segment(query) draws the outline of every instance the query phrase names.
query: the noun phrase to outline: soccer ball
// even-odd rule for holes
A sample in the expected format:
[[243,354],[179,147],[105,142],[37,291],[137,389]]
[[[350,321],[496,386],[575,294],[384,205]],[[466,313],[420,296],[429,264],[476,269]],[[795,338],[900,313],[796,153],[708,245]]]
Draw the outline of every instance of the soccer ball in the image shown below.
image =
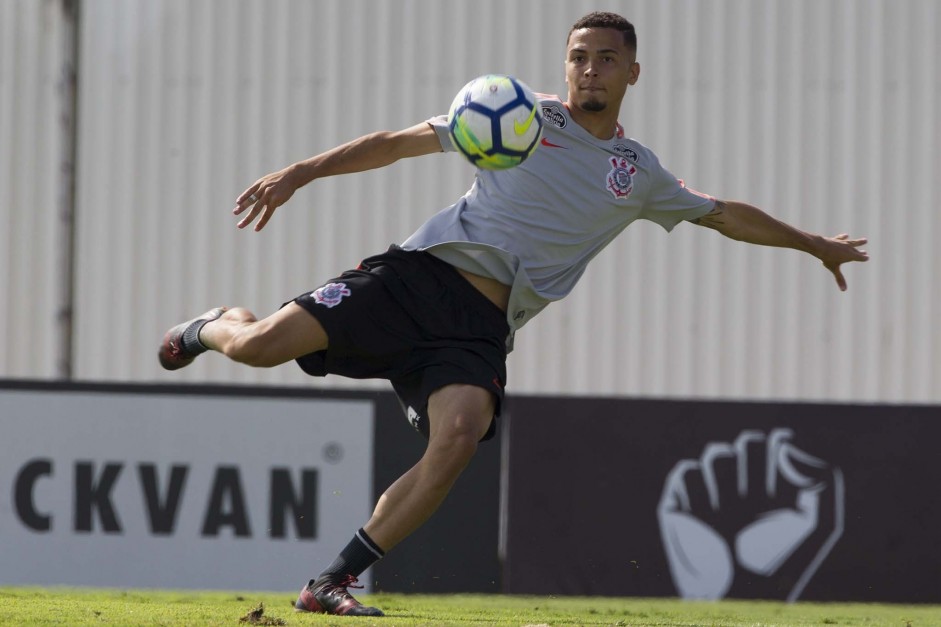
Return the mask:
[[543,122],[539,105],[534,94],[526,85],[514,78],[502,75],[484,75],[473,80],[463,87],[453,100],[448,116],[449,132],[453,145],[475,166],[489,170],[503,170],[519,165],[535,151],[541,136]]

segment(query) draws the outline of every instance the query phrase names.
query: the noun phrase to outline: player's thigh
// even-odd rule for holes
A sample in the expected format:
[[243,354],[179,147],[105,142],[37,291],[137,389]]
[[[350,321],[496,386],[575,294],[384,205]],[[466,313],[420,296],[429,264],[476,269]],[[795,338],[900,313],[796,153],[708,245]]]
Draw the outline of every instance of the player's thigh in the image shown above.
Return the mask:
[[429,442],[432,444],[441,439],[448,440],[456,438],[469,438],[476,444],[487,432],[494,417],[496,406],[496,400],[492,392],[479,386],[467,384],[449,384],[438,389],[431,394],[428,400]]
[[287,362],[307,354],[327,349],[328,343],[328,336],[320,322],[306,310],[294,302],[290,302],[273,314],[253,324],[251,329],[252,341],[259,352],[259,361],[268,364],[277,364]]

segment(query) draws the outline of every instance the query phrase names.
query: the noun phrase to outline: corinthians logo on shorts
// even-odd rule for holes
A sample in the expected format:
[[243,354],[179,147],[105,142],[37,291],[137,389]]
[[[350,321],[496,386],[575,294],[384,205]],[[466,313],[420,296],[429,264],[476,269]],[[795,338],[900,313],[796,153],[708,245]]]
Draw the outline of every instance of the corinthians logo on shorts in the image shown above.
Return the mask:
[[612,194],[617,199],[627,198],[633,190],[633,176],[637,170],[625,157],[610,157],[609,162],[613,166],[607,177],[607,188]]
[[348,288],[345,283],[329,283],[314,291],[311,295],[317,303],[325,306],[331,308],[339,304],[344,297],[348,296],[352,293]]

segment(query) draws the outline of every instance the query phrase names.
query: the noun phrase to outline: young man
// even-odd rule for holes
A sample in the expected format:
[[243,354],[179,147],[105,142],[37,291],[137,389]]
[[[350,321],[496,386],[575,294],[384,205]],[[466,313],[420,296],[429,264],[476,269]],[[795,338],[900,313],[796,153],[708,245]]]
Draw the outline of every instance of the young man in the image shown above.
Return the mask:
[[[624,93],[639,77],[634,28],[626,19],[610,13],[593,13],[576,22],[568,35],[565,65],[568,98],[541,97],[545,126],[543,145],[522,165],[502,172],[479,171],[472,189],[452,206],[432,217],[404,243],[284,305],[279,311],[261,321],[244,308],[218,308],[169,330],[159,351],[164,368],[179,369],[208,349],[248,365],[269,367],[295,360],[308,374],[390,379],[411,423],[429,440],[423,458],[384,492],[370,518],[332,565],[305,586],[295,606],[300,611],[379,616],[382,611],[359,604],[347,590],[362,572],[422,524],[438,507],[482,440],[493,436],[506,379],[505,358],[515,332],[550,302],[568,295],[592,258],[625,227],[638,217],[654,221],[669,230],[684,219],[748,243],[797,249],[816,256],[834,276],[841,291],[847,287],[839,266],[846,262],[867,260],[863,239],[831,238],[799,231],[746,204],[715,199],[686,189],[645,146],[626,137],[617,120]],[[259,179],[237,198],[238,227],[262,228],[299,187],[323,177],[383,167],[403,158],[453,150],[443,115],[400,131],[373,133]]]

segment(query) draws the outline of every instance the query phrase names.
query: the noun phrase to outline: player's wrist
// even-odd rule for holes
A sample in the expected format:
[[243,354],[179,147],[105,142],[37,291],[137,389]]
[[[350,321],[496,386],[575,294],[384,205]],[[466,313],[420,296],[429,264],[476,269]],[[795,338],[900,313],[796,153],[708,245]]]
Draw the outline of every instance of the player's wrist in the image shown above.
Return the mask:
[[303,161],[297,162],[284,169],[284,178],[296,188],[299,188],[311,182],[317,178],[317,164],[314,157]]
[[805,244],[804,250],[819,259],[824,260],[826,256],[826,250],[829,244],[828,238],[821,235],[803,233]]

